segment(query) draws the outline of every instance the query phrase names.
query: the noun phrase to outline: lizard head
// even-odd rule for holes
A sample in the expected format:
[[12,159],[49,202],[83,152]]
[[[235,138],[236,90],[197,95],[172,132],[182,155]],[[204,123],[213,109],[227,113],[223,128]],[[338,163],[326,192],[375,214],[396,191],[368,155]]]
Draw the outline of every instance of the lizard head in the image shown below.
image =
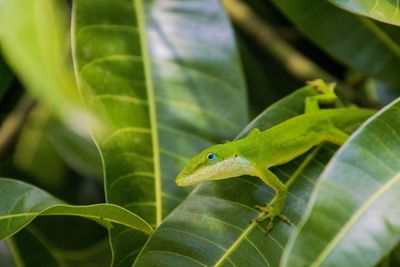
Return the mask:
[[184,168],[176,178],[176,184],[179,186],[186,186],[195,184],[205,180],[212,180],[225,179],[230,177],[239,176],[242,169],[238,170],[244,164],[248,162],[240,156],[235,149],[231,147],[229,144],[219,144],[206,149],[202,152],[190,160]]

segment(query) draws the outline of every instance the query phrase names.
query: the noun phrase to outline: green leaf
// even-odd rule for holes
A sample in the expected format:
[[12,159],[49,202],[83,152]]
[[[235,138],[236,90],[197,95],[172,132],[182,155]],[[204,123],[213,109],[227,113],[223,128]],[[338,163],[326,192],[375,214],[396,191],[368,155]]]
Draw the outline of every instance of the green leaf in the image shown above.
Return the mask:
[[71,126],[80,126],[76,122],[82,115],[82,110],[79,106],[79,99],[71,64],[67,60],[68,56],[67,43],[67,31],[66,6],[60,1],[51,0],[47,1],[21,0],[0,0],[0,23],[1,45],[5,58],[27,90]]
[[18,181],[4,178],[0,178],[0,194],[2,197],[0,204],[0,240],[8,238],[23,228],[38,216],[62,215],[77,216],[95,220],[104,224],[110,227],[111,223],[120,224],[136,230],[146,234],[152,233],[152,229],[145,221],[136,215],[118,206],[110,204],[98,204],[86,206],[75,206],[63,204],[63,202],[41,190],[31,185]]
[[[139,255],[134,266],[155,266],[159,262],[163,262],[163,266],[278,266],[281,255],[294,227],[277,220],[272,231],[268,234],[264,233],[266,224],[248,223],[260,213],[253,207],[269,201],[275,193],[261,181],[254,177],[239,177],[239,178],[216,181],[210,181],[200,184],[179,207],[174,210],[155,231]],[[289,163],[271,170],[285,181],[290,177],[300,175],[299,179],[290,188],[284,212],[296,224],[302,216],[310,193],[325,164],[333,154],[332,146],[319,147]],[[267,129],[294,116],[304,113],[304,97],[315,94],[315,90],[308,87],[294,93],[271,106],[252,122],[248,125],[240,136],[243,136],[256,127],[262,130]]]
[[400,242],[400,213],[398,207],[400,192],[400,120],[400,98],[372,118],[352,136],[350,140],[343,146],[326,168],[313,195],[308,217],[301,225],[297,234],[288,248],[284,262],[284,266],[374,266]]
[[376,78],[395,84],[400,84],[400,75],[397,75],[397,70],[400,69],[400,41],[399,28],[391,25],[387,25],[372,21],[366,18],[355,16],[336,7],[326,1],[314,0],[273,0],[274,3],[304,34],[334,58],[343,63]]
[[[175,186],[175,177],[188,159],[198,151],[216,142],[233,138],[247,122],[246,92],[230,25],[218,0],[196,1],[174,1],[79,0],[74,1],[73,16],[74,59],[81,93],[89,109],[104,119],[108,133],[93,131],[103,159],[105,172],[105,186],[107,201],[120,205],[138,214],[154,225],[158,225],[165,216],[181,202],[191,188],[183,190]],[[119,266],[130,266],[142,245],[135,235],[115,226],[111,232],[113,250],[115,254],[114,265]]]
[[338,6],[348,11],[358,14],[366,16],[384,22],[394,24],[400,26],[400,4],[398,1],[386,0],[349,0],[328,0]]

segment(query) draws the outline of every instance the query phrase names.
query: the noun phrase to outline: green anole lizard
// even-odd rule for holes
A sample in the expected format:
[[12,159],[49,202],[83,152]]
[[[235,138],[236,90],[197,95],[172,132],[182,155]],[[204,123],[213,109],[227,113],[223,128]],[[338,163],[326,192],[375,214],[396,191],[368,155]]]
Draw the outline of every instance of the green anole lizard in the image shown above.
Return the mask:
[[178,186],[186,186],[198,183],[202,181],[225,179],[246,175],[255,176],[259,178],[276,192],[274,198],[264,206],[257,206],[263,213],[254,220],[261,221],[270,218],[266,231],[272,230],[273,220],[278,217],[289,223],[288,218],[282,214],[288,188],[294,181],[290,180],[284,183],[268,168],[286,163],[299,156],[323,142],[329,142],[340,146],[347,140],[348,136],[347,130],[359,124],[372,115],[375,111],[359,108],[320,109],[318,104],[333,104],[338,99],[333,90],[335,84],[327,84],[321,80],[316,80],[308,83],[320,93],[306,98],[305,103],[305,113],[294,117],[262,132],[255,127],[246,137],[231,142],[215,145],[206,149],[198,155],[191,159],[177,177],[176,182]]

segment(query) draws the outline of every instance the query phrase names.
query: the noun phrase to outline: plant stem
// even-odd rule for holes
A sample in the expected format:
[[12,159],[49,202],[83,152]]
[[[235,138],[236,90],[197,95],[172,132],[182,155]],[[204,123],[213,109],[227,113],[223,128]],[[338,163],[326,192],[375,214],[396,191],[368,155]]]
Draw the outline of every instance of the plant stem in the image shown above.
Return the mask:
[[8,115],[4,120],[0,128],[0,158],[3,158],[10,146],[15,140],[19,134],[26,119],[32,109],[36,103],[30,96],[24,95],[20,100],[14,109]]
[[236,25],[256,40],[260,46],[279,60],[292,75],[302,81],[313,80],[319,78],[328,81],[338,80],[334,76],[322,69],[312,61],[300,53],[277,34],[274,31],[268,23],[264,21],[245,3],[239,0],[221,0],[225,8],[233,22]]

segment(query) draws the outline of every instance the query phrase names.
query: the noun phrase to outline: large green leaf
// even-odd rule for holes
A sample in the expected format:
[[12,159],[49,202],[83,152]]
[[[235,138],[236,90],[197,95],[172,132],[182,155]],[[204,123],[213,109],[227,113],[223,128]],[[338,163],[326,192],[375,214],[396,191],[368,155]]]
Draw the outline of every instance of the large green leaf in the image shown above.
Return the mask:
[[[245,90],[231,28],[218,0],[196,1],[184,1],[168,0],[164,1],[96,0],[76,0],[73,9],[73,28],[75,66],[81,92],[88,107],[102,118],[107,127],[105,135],[94,130],[95,138],[102,155],[105,172],[105,186],[107,201],[118,204],[138,214],[154,225],[160,224],[161,220],[178,204],[188,191],[179,189],[175,186],[174,179],[187,160],[199,150],[221,140],[232,138],[246,124],[247,116]],[[125,229],[114,227],[111,232],[111,238],[116,266],[129,266],[144,242]]]
[[36,187],[19,181],[4,178],[0,178],[0,194],[2,197],[0,204],[0,240],[8,238],[23,228],[38,216],[62,215],[73,216],[77,216],[95,220],[111,228],[111,223],[116,224],[120,224],[136,230],[144,234],[148,234],[152,232],[152,228],[141,218],[125,209],[112,204],[99,204],[87,206],[76,206],[68,205]]
[[339,61],[359,70],[371,76],[396,84],[400,84],[400,75],[398,75],[398,69],[400,69],[400,28],[372,21],[368,19],[351,14],[338,8],[326,1],[316,0],[274,0],[275,5],[291,20],[308,37],[333,57]]
[[77,90],[74,79],[72,66],[68,60],[67,37],[66,5],[61,5],[62,1],[51,0],[45,1],[23,0],[0,0],[0,24],[1,46],[5,58],[27,90],[59,116],[76,130],[82,115],[82,110],[79,106]]
[[301,225],[296,237],[292,241],[287,251],[283,266],[373,266],[392,250],[400,241],[400,211],[398,207],[400,192],[400,120],[400,100],[397,100],[371,119],[343,146],[324,171],[312,198],[312,205],[307,220]]
[[[284,248],[293,230],[292,226],[277,220],[271,233],[265,234],[265,224],[249,223],[251,219],[255,218],[259,213],[254,206],[268,201],[273,195],[272,190],[255,177],[242,177],[228,180],[205,182],[198,186],[180,206],[173,211],[155,231],[137,259],[134,266],[155,266],[160,262],[165,266],[277,266]],[[284,212],[296,224],[302,216],[310,193],[314,186],[316,180],[334,151],[332,146],[316,147],[309,153],[285,165],[271,170],[284,180],[294,176],[300,176],[290,189]],[[242,136],[255,127],[266,129],[303,112],[305,97],[314,94],[315,90],[308,87],[292,94],[273,105],[247,126],[241,135]]]
[[342,8],[354,13],[370,17],[374,19],[393,24],[400,26],[400,4],[398,1],[388,0],[349,0],[351,1],[345,0],[346,1],[340,0],[329,0],[329,1]]

